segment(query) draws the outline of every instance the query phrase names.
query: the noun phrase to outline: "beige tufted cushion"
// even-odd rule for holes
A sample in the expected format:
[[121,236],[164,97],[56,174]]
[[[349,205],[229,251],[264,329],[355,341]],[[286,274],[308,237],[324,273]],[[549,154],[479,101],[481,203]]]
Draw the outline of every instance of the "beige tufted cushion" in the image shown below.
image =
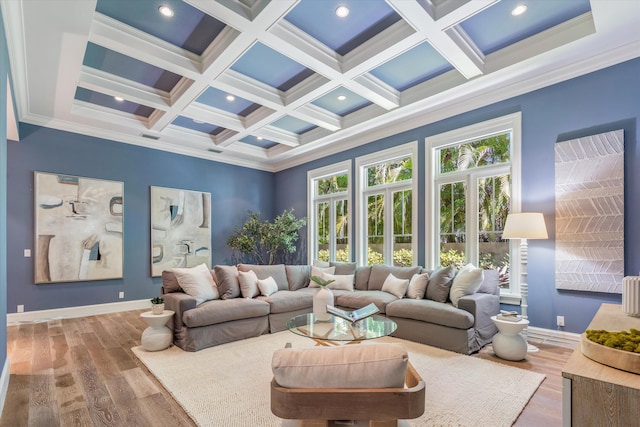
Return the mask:
[[294,388],[403,388],[408,361],[408,355],[404,347],[398,344],[386,343],[377,344],[363,344],[355,346],[319,347],[298,349],[288,348],[276,350],[272,359],[272,369],[276,383],[283,387]]

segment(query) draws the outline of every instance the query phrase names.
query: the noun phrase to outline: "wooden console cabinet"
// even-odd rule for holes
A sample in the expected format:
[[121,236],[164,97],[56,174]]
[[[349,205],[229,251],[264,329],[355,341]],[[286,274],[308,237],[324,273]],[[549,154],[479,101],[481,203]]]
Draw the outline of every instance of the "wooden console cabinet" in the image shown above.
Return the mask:
[[[640,418],[640,375],[609,367],[594,361],[583,355],[579,346],[569,359],[563,369],[563,426],[629,426],[638,425]],[[589,325],[588,329],[601,329],[613,331],[626,330],[633,327],[640,330],[640,319],[627,316],[623,313],[621,305],[609,304],[603,304]]]

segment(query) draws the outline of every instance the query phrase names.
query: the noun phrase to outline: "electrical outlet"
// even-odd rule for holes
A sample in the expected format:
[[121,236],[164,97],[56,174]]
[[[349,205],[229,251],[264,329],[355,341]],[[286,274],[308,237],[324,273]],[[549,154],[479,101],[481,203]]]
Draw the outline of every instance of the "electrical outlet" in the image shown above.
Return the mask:
[[24,257],[31,257],[31,250],[29,249],[24,249]]
[[124,292],[119,292],[119,299],[123,299],[124,297]]
[[23,313],[24,311],[24,305],[17,305],[17,312],[19,313]]
[[557,316],[557,326],[560,327],[564,327],[565,325],[565,321],[564,316]]

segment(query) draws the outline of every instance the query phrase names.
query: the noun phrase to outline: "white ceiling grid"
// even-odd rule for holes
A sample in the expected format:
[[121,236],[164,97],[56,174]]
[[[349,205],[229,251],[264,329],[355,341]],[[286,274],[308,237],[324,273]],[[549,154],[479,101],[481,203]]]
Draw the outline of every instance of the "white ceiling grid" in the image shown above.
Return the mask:
[[[640,56],[640,2],[629,0],[591,0],[592,11],[485,56],[458,24],[499,0],[459,0],[429,1],[385,0],[402,19],[342,57],[283,18],[299,0],[256,1],[247,6],[246,2],[199,0],[184,1],[227,25],[201,56],[171,44],[95,11],[95,1],[25,1],[1,0],[20,119],[27,122],[173,152],[267,170],[276,171],[364,143],[619,62]],[[370,71],[427,40],[452,65],[454,69],[401,92],[375,77]],[[82,65],[87,41],[177,74],[183,78],[169,93]],[[232,65],[258,41],[311,70],[314,74],[284,92],[230,69]],[[76,86],[125,99],[156,109],[147,119],[74,99]],[[195,101],[210,86],[261,105],[245,118]],[[310,103],[341,86],[370,101],[371,104],[343,117]],[[208,135],[171,124],[179,116],[214,124],[226,129],[217,135]],[[287,115],[318,126],[300,135],[271,125]],[[247,136],[263,138],[278,144],[266,149],[240,142]]]

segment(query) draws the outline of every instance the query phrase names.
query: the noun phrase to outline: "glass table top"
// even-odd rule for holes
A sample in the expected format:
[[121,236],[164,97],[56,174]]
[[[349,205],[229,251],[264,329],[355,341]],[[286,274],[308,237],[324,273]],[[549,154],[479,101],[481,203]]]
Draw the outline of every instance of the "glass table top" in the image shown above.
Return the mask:
[[374,315],[353,323],[336,316],[330,316],[328,320],[318,320],[314,314],[310,313],[296,316],[288,320],[286,326],[290,331],[299,335],[317,340],[338,341],[358,341],[379,338],[389,335],[395,331],[397,327],[395,322],[383,316]]

